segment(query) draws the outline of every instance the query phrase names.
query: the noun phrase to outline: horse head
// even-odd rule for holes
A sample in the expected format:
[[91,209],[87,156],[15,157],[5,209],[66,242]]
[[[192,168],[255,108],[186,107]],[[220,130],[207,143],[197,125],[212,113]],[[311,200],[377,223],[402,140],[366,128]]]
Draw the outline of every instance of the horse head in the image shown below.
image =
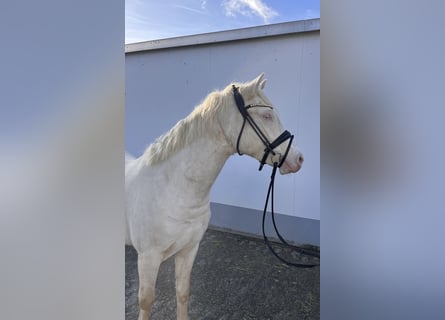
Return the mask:
[[[297,172],[301,167],[304,159],[302,154],[292,142],[292,137],[289,132],[285,131],[275,108],[271,102],[263,92],[266,82],[263,73],[251,81],[246,83],[238,83],[232,84],[225,88],[224,92],[226,97],[226,110],[230,110],[226,115],[224,121],[224,131],[226,136],[239,154],[246,154],[258,160],[271,165],[275,163],[281,163],[280,172],[282,174]],[[270,152],[265,152],[268,148]],[[236,98],[237,95],[242,97]]]

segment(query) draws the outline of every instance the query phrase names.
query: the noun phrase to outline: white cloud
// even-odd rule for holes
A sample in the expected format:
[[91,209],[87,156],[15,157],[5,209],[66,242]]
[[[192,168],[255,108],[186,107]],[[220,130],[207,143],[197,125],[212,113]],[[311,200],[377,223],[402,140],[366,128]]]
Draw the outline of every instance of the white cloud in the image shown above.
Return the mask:
[[250,16],[255,15],[261,17],[265,23],[269,23],[274,17],[278,16],[278,13],[269,7],[260,0],[225,0],[222,4],[225,10],[226,16],[235,16],[239,14],[246,16]]
[[194,8],[182,5],[174,4],[173,7],[181,9],[192,12],[200,14],[206,14],[208,13],[204,10],[206,9],[201,10]]

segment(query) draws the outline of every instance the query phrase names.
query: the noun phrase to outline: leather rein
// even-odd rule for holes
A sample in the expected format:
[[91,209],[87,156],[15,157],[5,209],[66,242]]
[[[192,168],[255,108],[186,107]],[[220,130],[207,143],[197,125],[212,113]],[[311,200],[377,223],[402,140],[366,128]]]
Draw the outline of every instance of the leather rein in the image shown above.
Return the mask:
[[271,213],[273,225],[276,233],[280,241],[285,245],[300,253],[319,258],[319,253],[315,251],[294,246],[285,241],[279,232],[276,226],[274,208],[274,182],[277,169],[281,167],[287,156],[291,146],[294,137],[290,132],[286,130],[270,143],[266,136],[248,112],[248,109],[255,107],[266,107],[272,109],[273,106],[253,104],[246,105],[242,96],[239,91],[239,88],[233,85],[232,88],[236,104],[243,118],[243,122],[237,140],[236,149],[239,155],[242,155],[239,148],[241,137],[245,127],[246,122],[248,122],[256,134],[265,146],[264,153],[260,164],[259,171],[261,171],[269,155],[276,156],[274,149],[289,139],[289,141],[284,155],[279,157],[279,161],[273,161],[273,168],[262,217],[262,232],[265,243],[274,256],[286,265],[303,268],[311,268],[320,265],[318,264],[303,264],[290,262],[277,254],[265,233],[265,220],[268,206],[269,198],[271,198]]

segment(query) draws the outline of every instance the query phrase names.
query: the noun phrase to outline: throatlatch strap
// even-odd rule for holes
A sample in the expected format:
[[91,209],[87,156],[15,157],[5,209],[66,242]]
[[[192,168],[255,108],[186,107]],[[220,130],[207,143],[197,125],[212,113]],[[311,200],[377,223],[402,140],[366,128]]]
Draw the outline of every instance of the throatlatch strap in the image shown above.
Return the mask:
[[[233,91],[236,104],[244,120],[238,136],[236,148],[238,155],[242,155],[239,148],[241,137],[247,121],[251,126],[254,131],[265,146],[271,145],[265,135],[258,126],[247,111],[247,109],[257,106],[258,105],[250,105],[246,106],[243,98],[238,89],[235,85],[232,85],[232,89]],[[269,106],[263,106],[266,107],[271,107]],[[272,152],[274,155],[273,151]]]

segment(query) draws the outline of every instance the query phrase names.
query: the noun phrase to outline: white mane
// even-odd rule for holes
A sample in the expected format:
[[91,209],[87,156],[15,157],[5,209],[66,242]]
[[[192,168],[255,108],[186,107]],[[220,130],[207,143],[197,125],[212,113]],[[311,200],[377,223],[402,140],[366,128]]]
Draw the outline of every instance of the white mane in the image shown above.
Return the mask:
[[156,141],[149,146],[144,153],[143,156],[148,165],[153,165],[165,160],[174,154],[196,138],[204,134],[209,133],[207,129],[212,127],[218,116],[218,111],[222,109],[221,107],[223,99],[225,96],[225,91],[214,91],[207,96],[202,103],[195,108],[187,117],[181,120],[172,128],[168,132],[156,139]]

